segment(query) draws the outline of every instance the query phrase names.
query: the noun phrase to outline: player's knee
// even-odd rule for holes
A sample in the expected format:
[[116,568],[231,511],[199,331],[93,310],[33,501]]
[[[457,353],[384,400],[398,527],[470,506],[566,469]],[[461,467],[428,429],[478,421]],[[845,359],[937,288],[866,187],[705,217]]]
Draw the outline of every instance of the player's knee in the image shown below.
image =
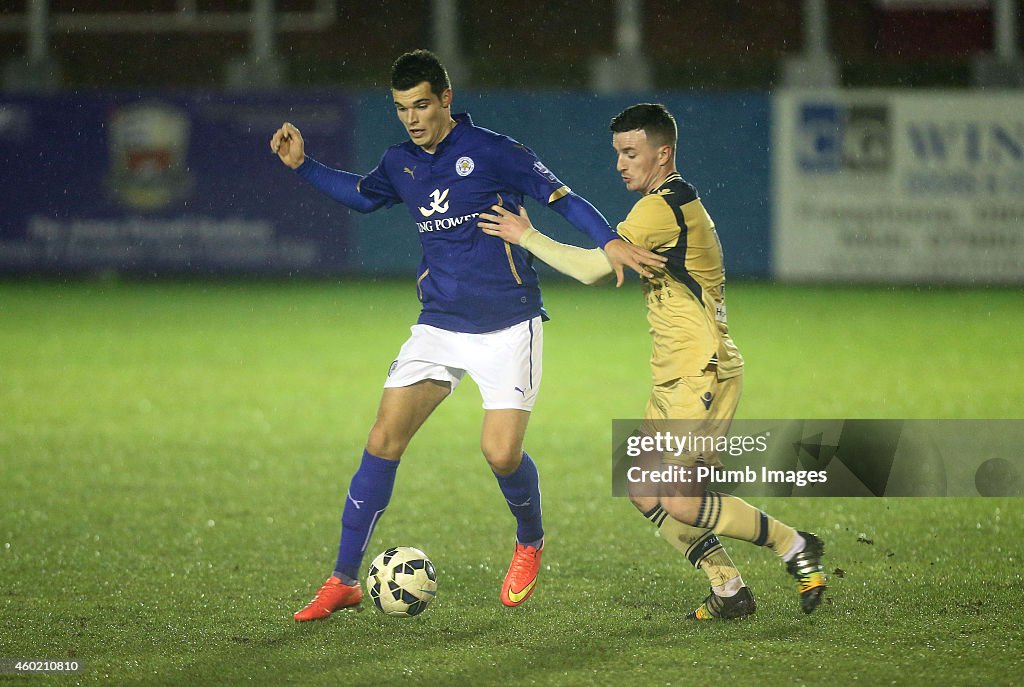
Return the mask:
[[522,446],[511,446],[497,442],[490,442],[485,440],[481,444],[481,449],[485,458],[493,471],[500,475],[508,475],[514,472],[519,466],[522,460]]
[[366,450],[372,455],[387,459],[395,460],[401,458],[408,444],[409,439],[379,423],[375,423],[368,436]]
[[632,490],[629,494],[630,502],[642,513],[650,513],[658,504],[658,496],[646,495],[638,493],[633,493]]
[[663,497],[659,500],[662,506],[669,516],[679,521],[689,525],[695,525],[699,514],[702,498],[698,496],[679,496]]
[[698,482],[669,482],[661,484],[660,503],[670,517],[689,525],[695,525],[698,519],[705,491],[704,485]]
[[656,485],[652,485],[645,482],[626,479],[626,493],[633,505],[644,513],[648,512],[655,508],[658,504],[659,493]]

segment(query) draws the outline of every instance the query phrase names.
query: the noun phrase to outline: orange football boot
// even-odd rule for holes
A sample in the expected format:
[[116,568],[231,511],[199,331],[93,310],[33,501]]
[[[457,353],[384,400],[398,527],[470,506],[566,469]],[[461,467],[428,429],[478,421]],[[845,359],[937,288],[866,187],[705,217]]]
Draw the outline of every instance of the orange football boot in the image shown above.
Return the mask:
[[327,618],[336,610],[355,606],[360,603],[363,595],[360,584],[350,585],[343,584],[339,578],[332,575],[321,587],[312,601],[300,611],[294,614],[295,621],[300,622]]
[[539,549],[532,546],[524,546],[517,542],[512,560],[501,590],[501,599],[503,604],[509,607],[519,606],[531,595],[535,588],[540,567],[542,554],[544,547],[543,542]]

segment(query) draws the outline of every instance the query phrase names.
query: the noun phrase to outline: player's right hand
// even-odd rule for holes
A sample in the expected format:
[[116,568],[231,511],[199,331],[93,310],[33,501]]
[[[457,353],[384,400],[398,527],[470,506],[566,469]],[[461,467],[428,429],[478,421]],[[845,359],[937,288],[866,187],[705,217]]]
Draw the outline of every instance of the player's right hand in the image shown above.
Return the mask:
[[301,134],[297,128],[289,122],[285,122],[274,134],[270,142],[271,150],[278,155],[281,161],[291,169],[295,169],[302,165],[305,160],[304,149],[304,142]]
[[661,269],[667,262],[667,258],[644,248],[632,244],[620,238],[607,242],[603,249],[616,274],[616,286],[620,287],[624,282],[624,268],[628,267],[643,277],[652,279],[654,275],[650,268]]
[[525,208],[521,206],[517,215],[498,205],[494,205],[491,209],[494,214],[486,213],[480,213],[478,225],[484,233],[498,237],[513,245],[518,244],[524,233],[533,228]]

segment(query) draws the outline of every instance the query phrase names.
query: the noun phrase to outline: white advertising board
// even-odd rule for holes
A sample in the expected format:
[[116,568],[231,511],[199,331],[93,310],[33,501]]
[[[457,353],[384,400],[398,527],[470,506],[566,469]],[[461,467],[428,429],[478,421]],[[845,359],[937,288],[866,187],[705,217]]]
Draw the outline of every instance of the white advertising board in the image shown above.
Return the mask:
[[783,281],[844,281],[885,283],[1024,284],[1024,95],[1005,93],[874,91],[779,92],[773,99],[773,273]]

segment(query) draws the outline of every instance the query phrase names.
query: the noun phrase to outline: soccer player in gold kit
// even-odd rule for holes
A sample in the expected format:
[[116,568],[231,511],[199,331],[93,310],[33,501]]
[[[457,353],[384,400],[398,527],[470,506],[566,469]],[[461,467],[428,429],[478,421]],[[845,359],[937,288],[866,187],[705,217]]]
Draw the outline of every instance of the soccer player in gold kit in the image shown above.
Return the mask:
[[[622,239],[667,257],[665,268],[652,268],[653,276],[642,280],[652,338],[653,389],[645,410],[643,432],[651,435],[666,428],[667,421],[685,420],[696,435],[720,437],[727,434],[741,394],[743,359],[728,332],[724,293],[725,275],[721,248],[714,224],[694,189],[676,171],[677,126],[671,113],[661,104],[637,104],[626,109],[610,122],[618,168],[627,189],[643,195],[616,230]],[[665,539],[708,575],[712,592],[689,617],[700,620],[739,618],[755,612],[755,600],[717,536],[721,535],[769,547],[785,561],[787,569],[797,580],[802,610],[809,614],[819,605],[827,583],[820,563],[825,545],[813,534],[796,530],[733,496],[708,490],[704,481],[661,483],[656,494],[630,490],[631,502],[658,527]],[[524,209],[517,215],[495,205],[492,214],[481,214],[481,230],[524,248],[562,272],[590,285],[612,273],[611,265],[600,251],[559,244],[531,226]],[[715,452],[696,451],[675,456],[645,455],[646,465],[720,466]]]

